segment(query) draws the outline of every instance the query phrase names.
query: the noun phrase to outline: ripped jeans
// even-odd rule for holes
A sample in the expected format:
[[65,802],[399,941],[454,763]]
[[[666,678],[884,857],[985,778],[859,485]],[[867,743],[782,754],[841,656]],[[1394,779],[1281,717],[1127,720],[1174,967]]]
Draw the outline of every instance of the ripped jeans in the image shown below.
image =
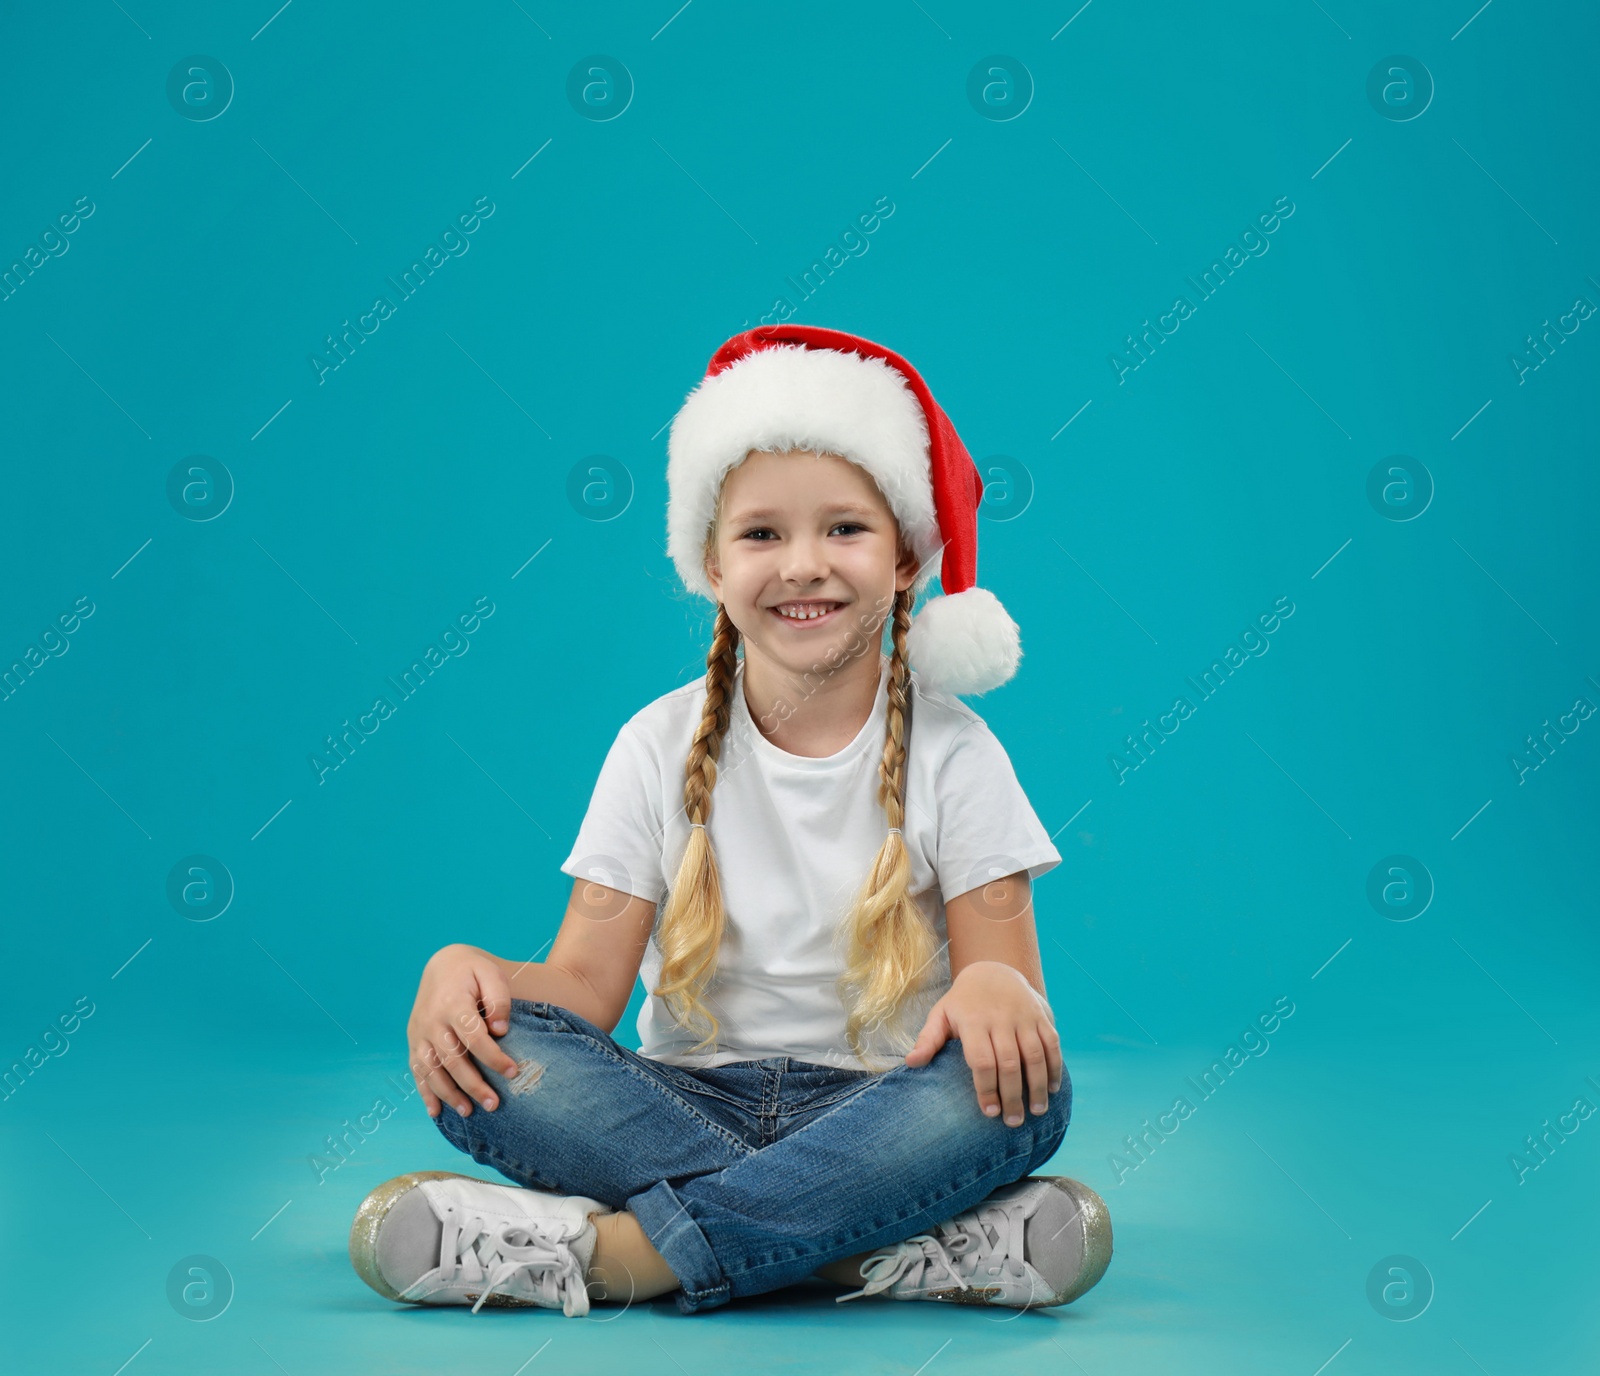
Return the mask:
[[519,1066],[510,1080],[473,1058],[499,1103],[462,1118],[445,1105],[435,1122],[450,1143],[524,1188],[585,1196],[632,1213],[679,1281],[677,1308],[687,1314],[803,1281],[822,1265],[928,1231],[1044,1165],[1063,1141],[1071,1114],[1071,1079],[1067,1073],[1041,1116],[1026,1107],[1016,1128],[982,1113],[959,1039],[949,1039],[926,1065],[878,1072],[825,1066],[782,1056],[693,1070],[641,1057],[581,1016],[551,1003],[513,999],[508,1032],[497,1040]]

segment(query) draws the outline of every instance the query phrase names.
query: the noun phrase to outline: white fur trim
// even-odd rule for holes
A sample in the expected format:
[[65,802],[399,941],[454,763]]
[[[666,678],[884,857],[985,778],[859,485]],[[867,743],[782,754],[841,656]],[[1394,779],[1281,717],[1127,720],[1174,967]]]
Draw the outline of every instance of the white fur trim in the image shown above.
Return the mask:
[[995,596],[988,589],[976,588],[930,600],[915,616],[908,632],[906,652],[924,687],[951,695],[982,694],[1012,678],[1021,658],[1019,630]]
[[785,344],[757,350],[695,387],[673,421],[668,444],[668,551],[686,588],[715,600],[701,563],[705,535],[715,514],[716,494],[725,473],[743,461],[751,450],[774,451],[805,449],[837,454],[862,467],[874,479],[922,564],[915,586],[920,590],[937,574],[942,549],[929,470],[929,431],[920,402],[897,370],[883,360],[853,353]]

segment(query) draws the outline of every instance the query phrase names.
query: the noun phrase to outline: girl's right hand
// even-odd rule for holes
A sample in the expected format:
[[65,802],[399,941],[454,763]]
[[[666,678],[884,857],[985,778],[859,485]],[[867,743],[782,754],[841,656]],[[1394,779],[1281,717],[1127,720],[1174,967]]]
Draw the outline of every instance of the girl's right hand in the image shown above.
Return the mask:
[[509,1028],[511,993],[503,968],[487,951],[467,945],[457,943],[442,949],[427,961],[407,1027],[411,1069],[430,1116],[437,1117],[446,1101],[462,1117],[470,1115],[474,1098],[488,1111],[498,1106],[495,1092],[482,1076],[472,1056],[506,1076],[516,1071],[515,1061],[494,1040],[491,1032],[503,1035]]

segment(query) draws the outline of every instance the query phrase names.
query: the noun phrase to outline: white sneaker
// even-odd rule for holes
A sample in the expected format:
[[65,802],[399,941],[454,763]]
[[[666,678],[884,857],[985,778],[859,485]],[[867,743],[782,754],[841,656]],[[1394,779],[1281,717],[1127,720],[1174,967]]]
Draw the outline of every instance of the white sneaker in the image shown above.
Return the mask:
[[370,1193],[357,1211],[349,1239],[350,1258],[362,1280],[392,1301],[438,1305],[471,1303],[474,1314],[485,1304],[561,1308],[569,1318],[590,1312],[585,1280],[598,1235],[589,1213],[609,1214],[614,1210],[589,1197],[555,1194],[483,1181],[451,1172],[425,1171],[396,1176]]
[[931,1234],[921,1234],[876,1252],[860,1265],[865,1288],[836,1298],[841,1301],[879,1293],[898,1300],[925,1300],[1030,1308],[1067,1304],[1091,1288],[1104,1274],[1112,1254],[1111,1224],[1104,1200],[1083,1183],[1060,1176],[1033,1176],[999,1189],[974,1208],[943,1223]]

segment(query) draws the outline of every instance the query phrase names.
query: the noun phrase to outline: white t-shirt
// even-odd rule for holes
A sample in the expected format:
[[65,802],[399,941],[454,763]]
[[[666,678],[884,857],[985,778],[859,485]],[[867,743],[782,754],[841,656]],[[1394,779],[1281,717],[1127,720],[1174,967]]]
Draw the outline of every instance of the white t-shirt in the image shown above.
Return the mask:
[[[648,996],[638,1019],[639,1055],[694,1069],[782,1055],[852,1069],[881,1069],[904,1056],[880,1036],[865,1043],[879,1063],[869,1066],[852,1053],[844,1036],[845,1010],[834,983],[843,970],[843,921],[887,832],[887,818],[877,799],[878,766],[885,738],[889,656],[880,654],[880,679],[872,713],[855,740],[835,755],[814,759],[785,752],[760,732],[747,706],[740,658],[707,826],[718,867],[727,921],[714,976],[704,993],[721,1026],[714,1048],[689,1055],[700,1033],[676,1025],[664,1001],[649,993],[659,979],[663,956],[652,934],[640,969]],[[1062,860],[1016,778],[1008,754],[980,716],[955,697],[924,691],[912,671],[905,838],[913,865],[910,891],[935,931],[939,952],[926,977],[930,982],[908,1011],[901,1029],[915,1037],[930,1007],[950,987],[944,901],[1024,869],[1035,880]],[[624,725],[604,761],[576,842],[561,871],[657,902],[657,929],[691,831],[683,806],[685,762],[705,704],[703,677],[650,702]]]

